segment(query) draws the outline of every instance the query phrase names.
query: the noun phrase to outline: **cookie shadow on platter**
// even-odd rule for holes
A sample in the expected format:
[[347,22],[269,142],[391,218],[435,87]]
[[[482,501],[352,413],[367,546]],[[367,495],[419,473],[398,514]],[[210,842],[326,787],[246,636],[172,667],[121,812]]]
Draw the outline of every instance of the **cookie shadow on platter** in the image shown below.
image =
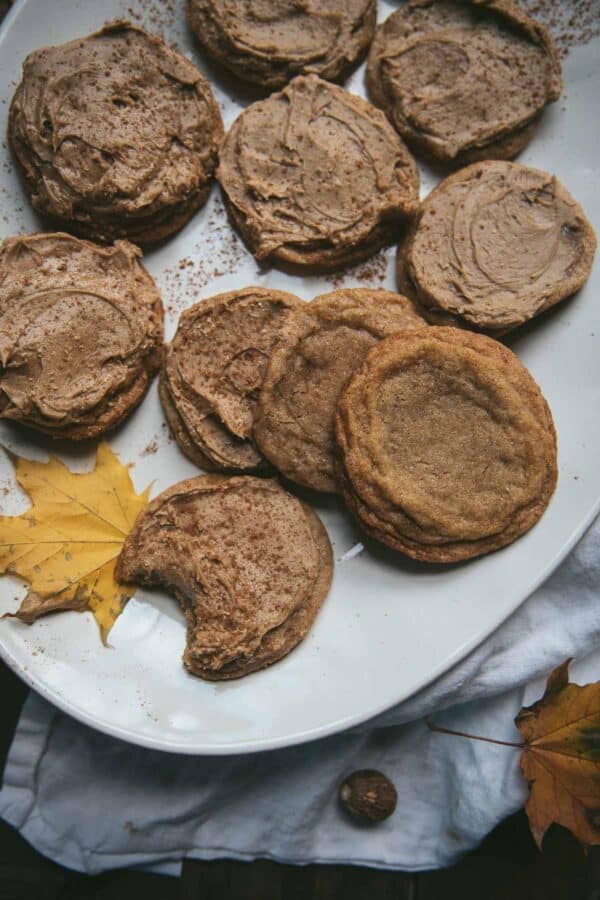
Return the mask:
[[[288,491],[296,496],[305,503],[313,507],[318,511],[319,515],[332,513],[342,515],[351,518],[349,513],[340,494],[329,493],[312,489],[301,485],[287,478],[283,475],[273,470],[271,477],[276,477],[280,484]],[[360,533],[357,539],[360,540]]]
[[[303,487],[279,475],[278,479],[284,487],[304,502],[315,508],[319,515],[326,518],[330,514],[344,519],[344,530],[348,532],[344,537],[344,545],[339,541],[333,544],[337,565],[349,565],[353,559],[366,553],[384,565],[410,575],[442,575],[447,572],[463,568],[470,564],[470,560],[454,563],[430,563],[416,561],[376,540],[365,533],[350,512],[339,494],[326,493]],[[360,544],[365,548],[348,556],[348,552]]]
[[256,101],[264,99],[270,95],[274,89],[264,88],[257,84],[237,78],[225,65],[210,57],[203,50],[198,41],[194,39],[193,44],[192,61],[208,80],[226,94],[228,100],[247,106]]
[[[0,448],[6,452],[28,458],[37,457],[40,453],[48,456],[59,456],[63,461],[67,459],[69,466],[91,462],[95,456],[99,442],[97,438],[91,438],[86,440],[74,441],[67,438],[57,438],[16,422],[0,421]],[[110,436],[116,433],[120,427],[110,432]]]
[[49,456],[58,456],[70,466],[88,462],[92,465],[100,444],[118,437],[141,406],[144,398],[113,428],[99,436],[75,440],[68,438],[58,437],[16,421],[0,419],[0,449],[25,457],[41,453]]
[[451,572],[463,569],[472,565],[477,560],[464,560],[459,562],[445,563],[421,562],[413,559],[366,535],[357,528],[359,539],[367,553],[381,565],[399,571],[404,574],[417,576],[421,578],[425,576],[444,576]]
[[568,328],[570,324],[570,316],[577,313],[577,305],[583,301],[581,294],[586,285],[569,297],[544,311],[526,322],[502,335],[497,339],[518,355],[525,346],[523,342],[536,340],[543,341],[548,328]]

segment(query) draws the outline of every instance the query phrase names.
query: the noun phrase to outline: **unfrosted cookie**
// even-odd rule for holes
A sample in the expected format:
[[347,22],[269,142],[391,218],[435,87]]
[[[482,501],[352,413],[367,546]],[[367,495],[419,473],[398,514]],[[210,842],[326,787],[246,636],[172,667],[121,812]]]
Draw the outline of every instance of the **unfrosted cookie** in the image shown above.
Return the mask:
[[423,202],[421,210],[398,253],[398,281],[400,289],[412,286],[414,294],[433,322],[444,317],[473,328],[499,334],[518,326],[574,293],[585,283],[591,271],[596,247],[595,234],[581,207],[553,175],[515,163],[490,161],[472,165],[447,178]]
[[13,153],[19,163],[32,204],[38,212],[87,237],[107,241],[126,237],[139,243],[154,243],[175,233],[207,199],[217,161],[217,150],[224,131],[219,110],[206,79],[187,59],[168,47],[162,40],[125,21],[119,19],[95,33],[59,46],[42,48],[27,56],[23,66],[23,77],[11,103],[8,132]]
[[318,297],[301,308],[292,319],[279,345],[270,359],[255,416],[254,435],[261,452],[276,468],[293,481],[317,490],[336,492],[338,487],[335,475],[333,420],[338,397],[352,374],[361,363],[369,350],[381,339],[402,331],[411,331],[425,327],[426,323],[409,299],[388,291],[358,288],[337,290]]
[[187,12],[190,25],[206,52],[245,82],[252,82],[270,91],[280,88],[298,74],[314,73],[325,79],[335,81],[342,80],[354,69],[365,53],[373,37],[376,20],[376,0],[320,0],[308,3],[296,0],[187,0]]
[[250,287],[202,300],[181,314],[176,333],[166,352],[160,383],[160,396],[167,419],[182,450],[201,468],[229,472],[263,472],[269,466],[255,446],[252,435],[255,407],[269,357],[279,341],[294,309],[304,305],[296,296],[285,292],[257,287]]
[[517,155],[532,137],[546,106],[559,98],[562,88],[560,61],[551,37],[545,28],[530,17],[514,3],[502,0],[408,0],[378,28],[370,50],[367,74],[368,89],[373,102],[384,110],[401,135],[415,151],[442,162],[456,166],[482,159],[510,159]]
[[300,267],[306,271],[333,270],[365,258],[396,238],[399,226],[410,218],[417,208],[419,180],[415,162],[383,114],[366,101],[312,75],[297,77],[281,92],[249,106],[234,122],[223,143],[217,177],[223,190],[230,217],[258,260]]
[[98,245],[61,233],[41,233],[6,239],[0,247],[0,418],[21,422],[53,436],[78,440],[98,437],[119,424],[142,399],[160,362],[163,336],[162,303],[153,280],[140,263],[141,252],[129,242],[119,241],[111,246]]
[[328,535],[314,512],[273,481],[248,477],[202,476],[175,484],[150,503],[137,519],[118,560],[117,578],[129,582],[163,587],[180,601],[186,616],[188,629],[184,663],[189,672],[207,680],[235,679],[273,663],[291,651],[307,634],[328,592],[334,567]]
[[350,382],[339,403],[335,424],[340,457],[340,477],[344,498],[366,531],[378,540],[418,560],[447,564],[479,556],[507,545],[530,529],[544,513],[555,488],[557,477],[556,435],[550,411],[535,381],[513,353],[489,337],[453,328],[433,327],[419,333],[388,339],[375,346]]

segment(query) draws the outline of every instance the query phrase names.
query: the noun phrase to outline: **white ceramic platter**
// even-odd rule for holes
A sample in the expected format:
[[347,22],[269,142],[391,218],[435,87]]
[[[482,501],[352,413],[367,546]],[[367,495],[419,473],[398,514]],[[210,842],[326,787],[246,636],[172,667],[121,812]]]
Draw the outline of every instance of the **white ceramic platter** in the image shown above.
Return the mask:
[[[360,534],[337,499],[319,499],[316,504],[333,542],[336,563],[333,589],[306,641],[287,658],[267,670],[230,683],[210,684],[186,675],[181,663],[185,634],[183,617],[175,601],[159,592],[138,591],[113,630],[108,650],[102,647],[92,614],[60,613],[28,627],[15,620],[0,620],[0,652],[5,661],[42,695],[73,716],[106,732],[148,747],[194,754],[231,753],[279,747],[327,735],[365,720],[414,693],[458,661],[509,616],[570,550],[600,506],[600,418],[597,411],[600,382],[600,270],[598,266],[582,293],[521,332],[511,343],[539,382],[552,408],[559,435],[560,477],[558,489],[544,518],[529,534],[507,549],[469,564],[447,568],[418,566],[378,546],[356,552]],[[227,225],[216,187],[208,204],[179,235],[144,258],[162,290],[167,312],[167,338],[173,334],[180,310],[203,297],[252,283],[290,290],[307,299],[340,283],[394,288],[393,249],[340,278],[297,278],[259,267]],[[186,28],[181,0],[18,0],[0,32],[0,128],[5,134],[7,109],[26,54],[41,45],[62,42],[98,29],[109,17],[127,16],[164,35],[208,73],[228,126],[251,98],[204,64]],[[566,96],[547,113],[541,129],[520,161],[554,172],[582,204],[600,232],[600,41],[573,48],[565,64]],[[153,480],[153,495],[197,471],[169,439],[154,385],[143,404],[109,442],[123,461],[132,464],[132,475],[138,491]],[[2,144],[0,234],[4,236],[40,228],[15,175],[8,148]],[[0,443],[23,455],[43,459],[50,447],[74,470],[91,468],[94,456],[5,424],[0,427]],[[0,511],[14,515],[27,507],[27,501],[15,487],[9,458],[0,454]],[[0,581],[0,613],[16,610],[25,588],[7,577]],[[346,85],[364,96],[364,65]],[[436,180],[421,167],[424,194]],[[379,19],[385,19],[395,4],[379,2]],[[193,263],[179,270],[182,258]]]

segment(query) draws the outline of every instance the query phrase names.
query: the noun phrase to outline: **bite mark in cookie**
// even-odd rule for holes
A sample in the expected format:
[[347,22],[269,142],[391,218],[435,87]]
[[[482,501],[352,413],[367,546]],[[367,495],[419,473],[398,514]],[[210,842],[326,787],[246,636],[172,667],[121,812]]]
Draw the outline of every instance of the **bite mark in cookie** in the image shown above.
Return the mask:
[[329,590],[333,563],[328,537],[316,514],[273,481],[246,477],[203,476],[179,483],[161,494],[140,514],[118,560],[117,575],[121,580],[165,588],[181,602],[189,628],[183,663],[192,674],[211,681],[236,678],[269,665],[286,655],[306,636]]

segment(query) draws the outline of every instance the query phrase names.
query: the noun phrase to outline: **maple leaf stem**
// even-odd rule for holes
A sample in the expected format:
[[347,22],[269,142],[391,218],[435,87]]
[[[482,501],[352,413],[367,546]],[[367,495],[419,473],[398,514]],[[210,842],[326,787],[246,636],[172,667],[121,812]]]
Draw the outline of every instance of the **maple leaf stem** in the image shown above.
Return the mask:
[[426,718],[426,723],[429,729],[433,731],[450,735],[463,737],[474,740],[520,749],[524,749],[526,745],[524,743],[512,742],[476,735],[443,727],[436,724],[430,719]]

